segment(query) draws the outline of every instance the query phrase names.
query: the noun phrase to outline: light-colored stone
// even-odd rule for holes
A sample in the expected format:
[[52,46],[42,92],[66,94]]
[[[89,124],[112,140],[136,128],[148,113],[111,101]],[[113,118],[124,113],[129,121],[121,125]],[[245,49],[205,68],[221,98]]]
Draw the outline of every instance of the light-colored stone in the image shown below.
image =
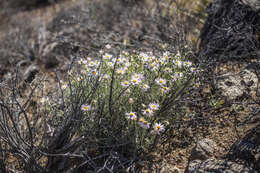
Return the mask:
[[193,148],[190,158],[190,160],[205,160],[211,158],[218,149],[218,148],[215,142],[209,139],[205,139],[207,138],[203,139],[197,142],[196,146]]
[[253,92],[256,92],[257,87],[258,79],[257,75],[253,72],[249,70],[245,69],[239,73],[230,73],[232,72],[227,73],[218,79],[216,84],[218,89],[221,91],[221,94],[231,100],[235,99],[243,95],[243,93],[247,92],[248,89],[250,89],[250,94],[253,94]]
[[207,159],[209,160],[201,161],[195,160],[190,163],[186,169],[185,173],[257,173],[256,171],[243,165],[233,162],[225,160],[221,160]]

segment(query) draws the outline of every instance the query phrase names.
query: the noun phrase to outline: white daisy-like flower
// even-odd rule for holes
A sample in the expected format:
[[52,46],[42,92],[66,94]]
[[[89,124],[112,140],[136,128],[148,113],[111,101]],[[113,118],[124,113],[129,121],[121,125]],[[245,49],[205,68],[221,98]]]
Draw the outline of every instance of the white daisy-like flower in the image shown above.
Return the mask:
[[161,93],[163,93],[163,94],[169,91],[169,88],[165,86],[161,88]]
[[66,84],[62,84],[61,86],[61,90],[62,88],[63,90],[67,88],[68,85]]
[[90,73],[90,77],[91,76],[95,77],[98,76],[98,71],[94,70],[93,69]]
[[183,65],[186,67],[191,67],[192,66],[192,62],[188,61],[184,61],[186,62],[183,62]]
[[92,110],[91,109],[91,106],[87,104],[83,104],[81,107],[81,110],[85,112],[88,111]]
[[110,75],[106,74],[104,74],[103,79],[105,79],[105,80],[110,78]]
[[114,66],[114,62],[109,61],[105,63],[108,65],[106,66],[113,67]]
[[124,87],[128,87],[130,84],[130,82],[128,81],[125,81],[121,82],[121,85]]
[[131,82],[133,85],[137,85],[141,83],[141,80],[136,78],[132,78],[131,81]]
[[136,120],[137,118],[136,113],[134,112],[128,112],[130,113],[126,113],[126,118],[130,120]]
[[162,78],[159,78],[155,80],[156,84],[161,85],[159,86],[164,86],[166,84],[166,80]]
[[175,72],[174,76],[177,78],[182,78],[183,77],[183,73],[181,72]]
[[138,121],[138,124],[141,125],[142,125],[145,120],[143,117],[140,117]]
[[120,68],[116,70],[116,73],[121,75],[125,73],[125,69],[124,68]]
[[142,114],[143,112],[143,115],[150,117],[153,116],[154,112],[151,108],[146,108],[148,109],[143,110]]
[[195,67],[191,67],[190,70],[192,73],[197,72],[197,69]]
[[122,64],[124,61],[124,59],[119,57],[119,58],[116,59],[116,61],[118,64]]
[[121,57],[115,58],[112,60],[115,64],[115,62],[118,64],[122,64],[127,60],[125,58],[121,56]]
[[159,109],[159,104],[157,103],[150,103],[149,106],[150,109],[154,111]]
[[143,84],[142,86],[142,90],[145,92],[149,90],[150,88],[150,86],[146,84]]
[[182,68],[182,64],[183,64],[181,60],[176,60],[175,63],[176,66],[180,68],[181,66]]
[[138,74],[136,73],[132,75],[132,78],[134,78],[142,80],[144,79],[144,76],[142,74]]
[[138,121],[138,123],[142,128],[147,129],[150,127],[150,123],[147,122],[149,121],[147,121],[142,117],[140,117]]
[[107,53],[104,55],[103,54],[103,59],[108,60],[110,60],[112,57],[112,55]]
[[170,56],[170,52],[168,51],[167,51],[163,53],[164,58],[165,57],[169,57]]
[[160,134],[162,131],[163,133],[165,129],[164,125],[158,122],[159,123],[155,123],[153,127],[155,133]]
[[158,70],[160,66],[158,62],[154,61],[153,61],[149,63],[146,67],[152,70],[153,71],[157,71]]
[[98,65],[96,61],[89,61],[88,63],[88,67],[96,67]]
[[66,89],[67,85],[64,81],[61,80],[60,82],[61,86],[61,89]]
[[144,121],[141,127],[145,129],[149,129],[150,127],[151,122],[150,124],[148,121]]
[[76,78],[77,81],[81,81],[85,79],[81,76],[80,76]]

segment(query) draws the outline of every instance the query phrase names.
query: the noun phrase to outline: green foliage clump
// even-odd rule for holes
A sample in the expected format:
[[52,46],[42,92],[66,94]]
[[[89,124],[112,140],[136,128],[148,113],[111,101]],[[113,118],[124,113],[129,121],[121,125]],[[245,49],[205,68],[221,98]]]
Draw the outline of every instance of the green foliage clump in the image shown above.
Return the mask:
[[193,79],[193,75],[196,71],[192,63],[185,56],[181,56],[180,53],[162,52],[156,55],[151,52],[133,52],[119,51],[120,53],[116,55],[110,53],[111,46],[107,45],[105,50],[100,51],[99,57],[91,57],[84,59],[79,59],[69,73],[69,78],[68,82],[61,82],[60,85],[64,102],[62,107],[67,107],[67,110],[77,112],[81,117],[78,123],[78,129],[77,133],[95,141],[97,149],[96,154],[98,155],[104,152],[104,148],[116,151],[123,155],[141,155],[156,147],[161,135],[166,134],[168,129],[180,113],[174,111],[176,107],[175,101],[187,88]]

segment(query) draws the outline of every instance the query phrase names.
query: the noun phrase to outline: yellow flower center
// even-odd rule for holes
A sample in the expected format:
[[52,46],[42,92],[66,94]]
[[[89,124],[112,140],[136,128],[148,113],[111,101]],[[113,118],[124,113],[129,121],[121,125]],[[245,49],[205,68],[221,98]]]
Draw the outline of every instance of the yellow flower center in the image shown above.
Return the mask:
[[132,116],[136,115],[133,113],[128,114],[131,116]]
[[84,110],[88,110],[90,108],[88,106],[84,106],[83,108]]
[[146,113],[150,113],[150,109],[146,109]]

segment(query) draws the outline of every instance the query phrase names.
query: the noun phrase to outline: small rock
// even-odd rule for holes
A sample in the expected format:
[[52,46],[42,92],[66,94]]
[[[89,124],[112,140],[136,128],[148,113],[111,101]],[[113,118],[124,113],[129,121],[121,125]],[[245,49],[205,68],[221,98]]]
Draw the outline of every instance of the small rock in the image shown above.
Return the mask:
[[242,173],[240,172],[247,173],[257,173],[256,171],[243,165],[233,162],[225,160],[221,160],[207,159],[209,160],[201,161],[195,160],[190,163],[187,167],[185,171],[185,173],[225,173]]
[[256,126],[256,127],[251,129],[243,138],[235,142],[231,147],[228,154],[226,155],[229,160],[233,160],[242,162],[247,164],[248,165],[249,165],[257,171],[259,172],[260,170],[260,138],[259,140],[260,132],[260,126]]
[[193,149],[191,155],[190,160],[205,160],[210,158],[211,157],[212,157],[216,150],[218,150],[217,146],[215,142],[209,139],[205,139],[207,138],[203,139],[197,142],[196,146]]
[[245,69],[238,74],[228,73],[223,76],[224,77],[219,78],[216,84],[218,89],[221,91],[222,95],[226,97],[231,100],[241,97],[244,93],[248,93],[248,91],[250,95],[255,95],[252,93],[255,93],[257,89],[258,78],[256,74],[253,72],[249,70]]
[[200,160],[193,160],[191,163],[190,161],[186,169],[189,170],[197,170],[199,166],[202,161]]

